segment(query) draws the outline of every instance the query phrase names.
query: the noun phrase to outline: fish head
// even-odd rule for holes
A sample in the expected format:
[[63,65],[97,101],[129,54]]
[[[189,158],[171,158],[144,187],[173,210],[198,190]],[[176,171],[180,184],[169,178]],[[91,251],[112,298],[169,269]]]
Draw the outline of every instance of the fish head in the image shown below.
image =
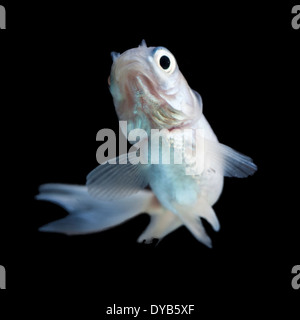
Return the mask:
[[167,49],[163,47],[148,47],[144,41],[139,47],[128,50],[121,54],[112,53],[113,63],[110,76],[108,80],[110,88],[117,114],[120,120],[127,121],[127,125],[128,131],[138,128],[146,130],[147,134],[152,129],[160,129],[164,128],[169,129],[183,126],[190,121],[194,121],[200,117],[202,113],[202,101],[200,95],[191,89],[180,71],[174,55]]

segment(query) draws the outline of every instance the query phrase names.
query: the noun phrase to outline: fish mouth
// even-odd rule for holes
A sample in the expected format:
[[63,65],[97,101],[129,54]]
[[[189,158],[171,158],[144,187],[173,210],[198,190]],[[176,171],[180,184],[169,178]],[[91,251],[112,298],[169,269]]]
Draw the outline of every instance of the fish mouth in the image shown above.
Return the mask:
[[[159,129],[166,128],[166,129],[178,127],[186,120],[186,116],[180,111],[174,108],[169,101],[172,99],[172,96],[167,94],[156,80],[150,67],[135,57],[135,59],[124,59],[117,60],[112,70],[112,76],[109,81],[110,85],[118,87],[118,90],[112,90],[120,92],[119,93],[120,100],[116,99],[117,105],[117,109],[122,119],[130,119],[137,125],[133,127],[140,127],[139,122],[144,123],[148,123],[150,128],[155,128]],[[138,120],[143,118],[143,121]]]
[[162,99],[159,93],[161,89],[156,87],[156,84],[153,78],[151,67],[145,60],[147,61],[147,56],[145,52],[140,50],[136,52],[129,51],[122,54],[114,63],[112,69],[113,77],[109,76],[109,86],[114,81],[123,93],[125,98],[130,100],[132,102],[136,102],[140,101],[142,105],[146,102],[153,107],[158,106]]
[[[156,128],[160,129],[165,128],[170,130],[178,127],[182,125],[186,120],[186,116],[180,111],[172,107],[162,95],[163,92],[161,89],[155,87],[155,83],[144,74],[136,74],[133,82],[134,92],[134,108],[133,113],[137,114],[142,112],[148,118],[152,128]],[[162,93],[159,93],[158,90],[162,91]]]
[[135,99],[137,103],[138,104],[145,109],[149,108],[153,108],[157,109],[158,108],[163,104],[166,102],[163,99],[158,93],[153,82],[145,75],[143,74],[137,74],[134,79],[133,84],[134,88],[133,89],[133,94],[135,95]]

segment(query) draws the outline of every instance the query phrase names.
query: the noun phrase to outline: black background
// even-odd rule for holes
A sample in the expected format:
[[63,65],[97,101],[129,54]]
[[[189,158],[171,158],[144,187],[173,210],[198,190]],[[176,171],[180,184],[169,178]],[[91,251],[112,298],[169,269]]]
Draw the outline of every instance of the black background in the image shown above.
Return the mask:
[[[26,2],[16,5],[2,1],[7,11],[7,31],[1,30],[1,117],[2,203],[0,230],[0,263],[7,269],[7,290],[0,292],[0,303],[12,313],[18,311],[41,314],[38,307],[56,316],[59,308],[68,314],[80,314],[86,318],[104,318],[106,307],[114,305],[147,307],[151,304],[196,304],[196,310],[192,317],[200,317],[205,310],[213,317],[219,311],[223,316],[266,315],[282,312],[286,319],[296,308],[300,293],[291,287],[291,268],[300,262],[299,251],[300,243],[297,181],[299,177],[297,149],[297,130],[299,99],[299,55],[300,31],[291,28],[291,7],[297,3],[268,4],[214,3],[207,4],[162,2],[95,4],[91,2],[50,3]],[[199,244],[186,229],[182,228],[165,238],[158,246],[137,244],[136,240],[149,221],[148,215],[142,215],[114,229],[93,235],[68,237],[63,235],[38,233],[37,227],[66,215],[64,210],[52,204],[33,200],[40,184],[50,182],[85,184],[86,174],[96,166],[96,133],[103,128],[118,129],[118,121],[107,84],[111,63],[110,51],[122,52],[139,44],[144,38],[149,46],[165,46],[175,55],[181,71],[191,86],[201,94],[204,102],[204,113],[220,141],[252,157],[258,166],[258,173],[247,179],[226,179],[223,194],[214,207],[221,224],[221,232],[215,233],[206,225],[213,242],[213,250]]]

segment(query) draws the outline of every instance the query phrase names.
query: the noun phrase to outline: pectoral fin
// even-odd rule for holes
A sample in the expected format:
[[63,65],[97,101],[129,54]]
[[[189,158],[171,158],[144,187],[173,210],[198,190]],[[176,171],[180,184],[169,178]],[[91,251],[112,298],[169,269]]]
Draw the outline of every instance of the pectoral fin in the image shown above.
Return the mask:
[[206,165],[227,177],[244,178],[254,174],[257,170],[257,166],[256,166],[251,158],[241,153],[240,153],[229,147],[216,141],[212,141],[201,137],[198,139],[202,139],[204,146],[205,159],[208,159],[208,163]]
[[217,151],[214,155],[217,162],[222,161],[222,165],[223,171],[224,176],[231,177],[244,178],[254,174],[257,170],[257,166],[256,166],[251,158],[238,152],[231,148],[223,144],[219,144]]

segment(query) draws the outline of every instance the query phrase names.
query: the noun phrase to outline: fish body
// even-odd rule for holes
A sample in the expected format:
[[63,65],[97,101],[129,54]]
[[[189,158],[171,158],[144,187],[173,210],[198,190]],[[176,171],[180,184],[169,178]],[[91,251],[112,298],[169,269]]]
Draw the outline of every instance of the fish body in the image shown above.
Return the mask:
[[[148,47],[144,41],[139,47],[128,50],[121,54],[112,53],[113,63],[108,81],[119,121],[126,121],[127,125],[122,127],[124,135],[129,137],[132,130],[140,129],[146,134],[140,136],[138,163],[136,151],[121,155],[113,161],[101,164],[88,175],[86,186],[75,186],[55,184],[49,184],[41,187],[38,199],[55,202],[67,209],[71,215],[63,219],[49,224],[41,228],[42,231],[62,232],[69,234],[79,234],[99,231],[112,227],[125,221],[140,213],[145,212],[151,216],[151,223],[137,241],[151,242],[155,238],[160,239],[184,224],[199,241],[210,247],[212,242],[205,231],[200,218],[206,219],[217,232],[221,226],[212,207],[222,193],[224,176],[245,177],[256,172],[256,167],[250,158],[239,153],[219,142],[211,127],[203,114],[202,101],[200,94],[190,88],[186,80],[180,71],[175,58],[171,52],[163,47]],[[170,162],[164,163],[162,159],[165,153],[170,156]],[[176,154],[181,159],[178,163],[174,160]],[[144,190],[146,186],[150,186],[151,190]],[[153,163],[153,159],[159,160]]]

